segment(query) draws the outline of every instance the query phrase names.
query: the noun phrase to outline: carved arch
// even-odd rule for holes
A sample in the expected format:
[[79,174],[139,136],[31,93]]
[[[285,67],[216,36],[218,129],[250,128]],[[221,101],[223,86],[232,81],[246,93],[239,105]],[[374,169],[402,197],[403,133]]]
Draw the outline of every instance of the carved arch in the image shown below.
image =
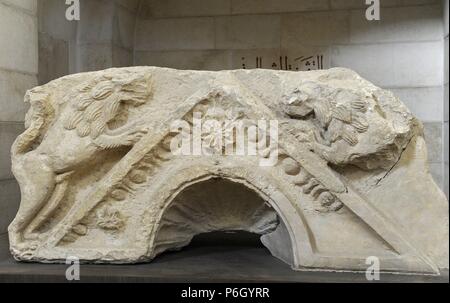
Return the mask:
[[[274,187],[272,187],[269,193],[267,186],[268,180],[261,175],[257,176],[253,174],[249,174],[247,168],[243,174],[243,166],[230,168],[223,170],[210,166],[196,167],[194,176],[192,173],[192,167],[187,166],[175,172],[170,183],[171,184],[163,183],[159,190],[155,192],[155,197],[159,196],[164,193],[172,193],[161,199],[161,208],[160,208],[153,225],[153,230],[147,239],[148,243],[148,254],[153,258],[153,250],[158,231],[159,225],[166,211],[170,206],[175,197],[185,189],[194,184],[214,178],[226,179],[236,183],[242,184],[253,191],[270,204],[270,205],[277,213],[281,220],[285,225],[289,235],[294,264],[290,264],[295,268],[299,268],[313,263],[314,255],[314,250],[312,245],[311,236],[300,210],[294,206],[282,192]],[[299,214],[299,218],[292,220],[292,216]],[[186,175],[190,176],[186,180]]]

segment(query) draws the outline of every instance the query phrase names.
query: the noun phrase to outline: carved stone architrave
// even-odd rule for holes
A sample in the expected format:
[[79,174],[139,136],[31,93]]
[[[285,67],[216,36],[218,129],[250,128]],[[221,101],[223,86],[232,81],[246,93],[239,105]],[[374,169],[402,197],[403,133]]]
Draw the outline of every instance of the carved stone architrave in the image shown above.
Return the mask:
[[[24,98],[31,106],[26,118],[26,131],[18,137],[12,148],[13,171],[21,187],[22,199],[18,214],[9,227],[11,252],[18,261],[63,262],[69,256],[78,256],[83,262],[102,263],[134,263],[151,260],[164,251],[183,248],[196,234],[224,230],[244,230],[259,234],[263,243],[274,255],[298,270],[336,270],[365,271],[367,257],[378,257],[382,271],[436,274],[448,266],[448,202],[429,174],[422,125],[394,95],[371,84],[350,70],[338,69],[298,73],[266,70],[207,72],[182,71],[152,67],[134,67],[71,75],[30,90]],[[259,149],[255,152],[228,154],[227,146],[237,151],[239,127],[246,129],[244,138]],[[203,126],[196,128],[198,122],[212,121],[220,126],[220,131]],[[176,139],[187,137],[190,145],[187,154]],[[195,142],[200,142],[200,154],[194,153]]]

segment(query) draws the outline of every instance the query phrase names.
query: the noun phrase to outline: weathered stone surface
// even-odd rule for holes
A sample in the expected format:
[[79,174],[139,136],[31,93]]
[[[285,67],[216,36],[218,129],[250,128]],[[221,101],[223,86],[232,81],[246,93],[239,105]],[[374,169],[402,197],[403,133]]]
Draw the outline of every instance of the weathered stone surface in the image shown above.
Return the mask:
[[[11,251],[17,260],[52,262],[63,262],[67,256],[76,256],[88,263],[130,263],[148,261],[164,251],[184,247],[196,234],[220,230],[245,230],[262,235],[262,241],[275,256],[291,264],[294,269],[365,270],[367,256],[379,257],[381,270],[397,272],[438,273],[440,268],[448,268],[448,202],[429,174],[422,125],[394,95],[369,83],[350,70],[341,69],[307,72],[248,70],[213,72],[182,71],[152,67],[134,67],[71,75],[30,90],[24,99],[32,105],[26,117],[26,131],[18,137],[12,148],[12,169],[21,187],[22,199],[18,214],[9,227]],[[239,146],[237,125],[246,126],[249,147],[241,153],[227,153]],[[220,133],[203,125],[197,137],[198,119],[220,125]],[[186,138],[193,140],[193,150],[183,148]],[[258,145],[257,153],[251,154],[250,144]],[[269,131],[265,130],[260,121],[268,122]],[[202,144],[198,155],[195,148],[198,142]]]

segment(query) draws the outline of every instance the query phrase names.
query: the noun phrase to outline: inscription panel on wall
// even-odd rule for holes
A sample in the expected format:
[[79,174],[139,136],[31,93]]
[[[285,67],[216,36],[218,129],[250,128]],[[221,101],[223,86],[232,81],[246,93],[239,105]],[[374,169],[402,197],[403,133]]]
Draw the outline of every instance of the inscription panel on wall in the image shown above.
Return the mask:
[[249,50],[235,51],[233,52],[232,69],[255,69],[257,68],[279,70],[296,71],[305,71],[326,69],[330,67],[329,57],[326,50],[306,49],[308,50],[292,50],[281,52],[277,50]]
[[323,54],[319,54],[315,55],[301,55],[297,57],[293,58],[286,56],[280,56],[277,61],[276,58],[265,58],[262,56],[258,56],[253,58],[241,57],[242,62],[241,67],[242,69],[253,68],[268,68],[276,70],[308,71],[315,70],[319,70],[323,69],[323,61],[324,57]]

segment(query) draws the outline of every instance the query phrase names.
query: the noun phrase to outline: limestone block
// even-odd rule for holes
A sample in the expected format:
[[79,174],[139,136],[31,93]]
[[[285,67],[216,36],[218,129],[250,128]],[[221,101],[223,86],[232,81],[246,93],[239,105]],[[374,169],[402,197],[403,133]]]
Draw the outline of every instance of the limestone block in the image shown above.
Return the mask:
[[116,3],[126,8],[132,12],[136,12],[139,8],[139,4],[143,1],[137,0],[116,0]]
[[3,260],[9,258],[10,256],[8,249],[8,244],[9,246],[8,239],[8,234],[6,233],[0,235],[0,259]]
[[226,15],[230,14],[231,8],[231,0],[192,0],[188,1],[182,0],[155,0],[153,1],[143,1],[143,6],[141,9],[140,17],[145,18],[159,18],[176,17],[209,16]]
[[442,122],[443,102],[444,94],[442,87],[436,86],[438,87],[402,88],[394,88],[390,89],[411,111],[416,117],[423,121],[432,122]]
[[432,176],[437,185],[443,190],[444,190],[444,183],[443,185],[444,177],[444,173],[443,168],[444,170],[444,164],[441,162],[437,162],[439,163],[430,163],[429,165],[430,173]]
[[[331,61],[332,67],[340,67],[344,66],[353,69],[369,80],[382,87],[416,87],[439,86],[443,84],[443,74],[435,71],[443,70],[442,41],[434,42],[386,44],[350,45],[345,45],[333,47]],[[419,60],[416,58],[426,58],[426,60]]]
[[113,46],[112,53],[112,66],[117,67],[125,67],[132,66],[133,64],[133,52],[130,50],[121,47]]
[[427,142],[428,150],[428,160],[435,163],[443,161],[443,157],[442,153],[443,149],[443,126],[442,122],[434,122],[432,123],[424,123],[424,137]]
[[128,49],[133,49],[134,45],[134,35],[136,20],[136,15],[124,8],[118,7],[116,10],[116,18],[114,22],[113,41],[115,45]]
[[111,43],[113,38],[115,10],[116,8],[113,1],[107,0],[90,0],[88,1],[83,1],[80,7],[80,21],[77,22],[77,41],[87,43]]
[[313,12],[294,14],[284,15],[282,16],[281,39],[281,44],[282,48],[293,48],[304,45],[315,46],[326,46],[336,44],[345,44],[349,43],[350,37],[350,13],[347,11],[327,11],[323,12]]
[[363,10],[353,10],[351,14],[351,43],[378,43],[408,41],[416,42],[419,41],[437,41],[441,40],[443,36],[442,21],[442,9],[440,5],[422,7],[420,6],[412,7],[386,8],[382,9],[382,22],[372,22],[367,20]]
[[137,23],[136,34],[136,50],[191,50],[214,49],[214,19],[205,17],[203,18],[160,19],[150,20],[143,20]]
[[253,69],[258,68],[280,70],[305,71],[329,68],[330,64],[330,53],[328,48],[314,47],[300,47],[286,50],[274,49],[244,49],[222,50],[202,50],[168,51],[136,51],[135,58],[136,65],[146,65],[181,69],[202,70],[210,70],[215,71],[219,70],[240,69]]
[[69,41],[68,46],[69,44],[69,70],[70,74],[80,72],[79,67],[77,64],[78,51],[78,47],[77,42],[72,40],[73,41]]
[[443,1],[444,20],[444,32],[445,36],[448,36],[449,32],[449,1]]
[[449,85],[447,82],[444,86],[444,100],[443,104],[444,110],[444,121],[449,121]]
[[[365,1],[353,0],[331,0],[330,4],[332,9],[352,9],[363,8],[368,7],[366,6]],[[396,6],[401,5],[402,1],[403,0],[386,0],[384,1],[380,1],[380,5],[389,7],[390,6]]]
[[[76,39],[77,26],[78,22],[68,21],[65,14],[68,6],[65,3],[65,1],[53,0],[38,0],[38,7],[39,15],[38,22],[39,32],[44,33],[50,36],[55,39],[59,39],[68,41]],[[83,1],[80,1],[81,5],[83,5]]]
[[155,66],[164,67],[193,70],[223,70],[232,68],[230,61],[230,51],[212,50],[189,50],[187,51],[139,51],[135,52],[135,59],[136,65],[148,66]]
[[[416,5],[424,5],[422,6],[431,5],[437,5],[441,4],[440,1],[441,0],[401,0],[401,5],[405,6]],[[392,0],[394,1],[396,0]]]
[[8,229],[12,254],[18,261],[63,262],[67,256],[78,256],[83,262],[102,263],[132,263],[150,261],[166,250],[177,250],[189,244],[193,236],[206,232],[244,230],[260,235],[262,242],[274,255],[298,270],[366,270],[367,257],[377,256],[382,271],[436,274],[448,266],[448,201],[431,177],[421,122],[390,92],[375,86],[350,70],[340,68],[305,72],[274,71],[270,70],[188,71],[154,67],[129,67],[67,76],[28,91],[24,99],[31,104],[26,120],[26,131],[15,140],[12,149],[12,168],[21,188],[21,207]]
[[10,150],[12,145],[16,137],[21,133],[22,133],[24,129],[22,123],[14,122],[0,122],[0,143],[1,141],[0,150],[0,180],[4,180],[14,178],[11,171]]
[[0,70],[0,121],[23,121],[25,114],[29,107],[23,102],[23,96],[27,90],[37,85],[37,80],[35,76],[9,71]]
[[448,34],[447,36],[444,40],[444,63],[445,61],[444,68],[444,83],[448,84],[449,82],[449,39]]
[[448,164],[449,162],[449,123],[450,122],[446,121],[443,126],[443,142],[444,140],[443,146],[444,158],[444,162]]
[[38,76],[40,85],[55,79],[63,76],[69,74],[70,67],[69,56],[69,44],[66,40],[56,39],[44,33],[39,33],[39,72]]
[[444,164],[444,193],[446,194],[447,200],[449,197],[449,166],[448,162]]
[[215,19],[216,25],[216,49],[253,49],[257,48],[261,49],[268,48],[275,48],[280,47],[280,31],[281,21],[280,16],[274,15],[259,15],[255,16],[230,16],[218,17]]
[[22,9],[31,14],[35,14],[37,9],[37,0],[0,0],[0,2],[14,6]]
[[[0,68],[17,71],[36,74],[38,66],[38,53],[37,30],[37,22],[36,17],[25,13],[11,7],[0,2],[0,41],[8,41],[8,43],[3,43],[0,49]],[[10,33],[15,33],[13,38]]]
[[99,70],[111,67],[113,66],[113,46],[110,44],[89,44],[84,44],[78,45],[76,56],[76,67],[77,71],[82,72]]
[[266,0],[231,0],[232,6],[232,14],[252,14],[275,13],[288,13],[308,11],[321,10],[327,10],[329,7],[327,0],[305,0],[301,1],[291,0],[280,0],[276,1]]
[[[433,5],[440,4],[438,0],[384,0],[380,2],[381,7],[396,7],[413,6],[415,5],[420,6]],[[365,1],[353,0],[331,0],[331,8],[336,9],[348,9],[363,8],[367,7]]]
[[8,180],[0,180],[0,213],[2,214],[0,217],[0,234],[6,234],[8,226],[13,219],[19,207],[20,201],[20,189],[15,179],[10,179]]

